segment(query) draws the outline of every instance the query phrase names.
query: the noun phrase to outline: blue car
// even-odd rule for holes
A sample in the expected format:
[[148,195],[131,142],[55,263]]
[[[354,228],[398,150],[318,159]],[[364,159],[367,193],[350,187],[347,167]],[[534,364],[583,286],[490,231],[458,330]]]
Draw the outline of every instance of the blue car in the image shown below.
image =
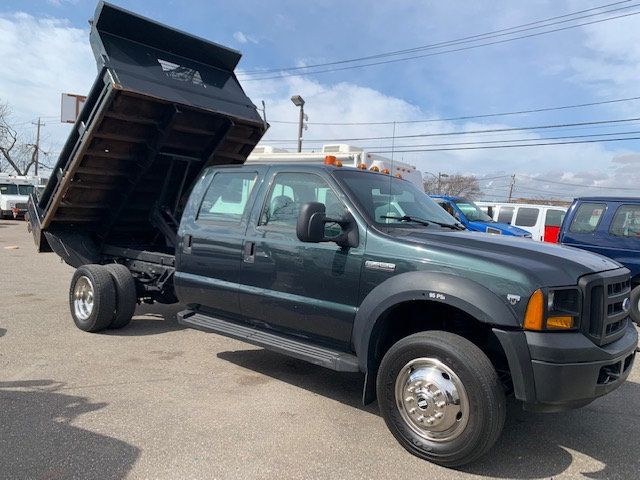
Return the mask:
[[[559,243],[597,253],[609,257],[631,270],[631,285],[626,288],[631,288],[630,305],[611,305],[610,308],[624,308],[629,311],[632,318],[636,323],[640,323],[640,198],[622,197],[584,197],[575,199],[564,220],[559,235]],[[619,292],[621,296],[626,292]]]
[[532,237],[531,233],[519,228],[510,225],[506,223],[500,223],[495,221],[478,207],[475,203],[462,197],[439,195],[431,195],[432,199],[464,225],[468,230],[489,233],[530,238]]

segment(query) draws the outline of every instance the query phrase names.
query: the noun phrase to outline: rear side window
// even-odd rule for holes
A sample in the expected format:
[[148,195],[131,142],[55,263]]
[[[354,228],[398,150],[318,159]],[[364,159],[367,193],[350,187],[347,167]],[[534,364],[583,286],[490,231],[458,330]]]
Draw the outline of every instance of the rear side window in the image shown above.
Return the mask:
[[497,222],[511,224],[514,211],[514,207],[500,207],[498,215]]
[[539,209],[537,208],[522,207],[518,209],[515,221],[516,226],[528,227],[532,227],[536,225],[539,213]]
[[621,237],[640,238],[640,204],[634,205],[622,205],[617,209],[610,227],[610,234],[616,236]]
[[565,212],[561,210],[555,210],[549,209],[551,210],[547,210],[545,220],[545,226],[560,227],[565,216]]
[[571,223],[569,230],[574,233],[592,233],[596,230],[606,206],[602,203],[585,202],[579,205],[576,211],[576,213]]
[[212,221],[219,221],[240,223],[241,219],[245,212],[250,195],[256,180],[257,174],[254,172],[219,172],[214,177],[205,195],[197,216],[197,220]]

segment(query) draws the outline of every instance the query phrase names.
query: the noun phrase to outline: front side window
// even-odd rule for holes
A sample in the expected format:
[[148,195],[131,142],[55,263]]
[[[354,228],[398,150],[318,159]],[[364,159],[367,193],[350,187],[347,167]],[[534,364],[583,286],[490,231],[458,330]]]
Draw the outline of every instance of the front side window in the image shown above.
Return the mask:
[[207,191],[198,213],[197,220],[211,221],[240,222],[245,212],[249,198],[257,177],[256,172],[218,172],[215,175]]
[[592,233],[596,230],[606,206],[602,203],[585,202],[579,205],[570,226],[570,231],[574,233]]
[[344,169],[336,171],[334,174],[339,181],[345,184],[366,214],[372,221],[381,226],[414,226],[417,222],[411,222],[409,218],[426,221],[438,222],[450,225],[457,225],[457,220],[450,215],[430,197],[410,182],[386,175]]
[[514,207],[500,207],[497,222],[511,224],[514,211]]
[[20,185],[19,184],[18,189],[20,195],[29,195],[34,192],[35,187],[32,185]]
[[538,219],[539,209],[535,208],[524,207],[520,207],[516,215],[515,225],[523,227],[532,227],[536,225]]
[[633,205],[622,205],[617,209],[610,227],[610,234],[614,236],[623,237],[636,238],[640,237],[640,204]]
[[463,213],[469,221],[493,222],[493,219],[479,208],[474,202],[465,199],[461,199],[454,202],[457,206]]
[[[269,196],[261,214],[260,225],[270,226],[289,229],[295,229],[300,209],[304,203],[313,202],[325,204],[326,216],[330,218],[342,218],[346,213],[346,208],[326,181],[318,175],[309,173],[279,173],[275,177]],[[342,232],[338,224],[327,223],[325,229],[325,235],[329,237],[337,236]]]

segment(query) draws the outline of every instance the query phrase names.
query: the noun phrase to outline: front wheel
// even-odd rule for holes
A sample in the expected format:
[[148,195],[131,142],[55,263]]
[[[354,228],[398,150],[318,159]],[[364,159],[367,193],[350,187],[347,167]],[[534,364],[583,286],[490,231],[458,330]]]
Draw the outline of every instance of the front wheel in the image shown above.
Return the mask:
[[640,326],[640,285],[637,286],[635,286],[631,292],[630,299],[631,304],[630,305],[630,315],[632,320]]
[[434,331],[419,333],[403,338],[391,347],[382,360],[377,379],[377,394],[381,413],[389,429],[403,447],[416,456],[438,464],[451,467],[463,465],[480,457],[494,444],[501,432],[504,423],[506,409],[504,391],[493,366],[485,354],[474,344],[462,337],[448,332]]

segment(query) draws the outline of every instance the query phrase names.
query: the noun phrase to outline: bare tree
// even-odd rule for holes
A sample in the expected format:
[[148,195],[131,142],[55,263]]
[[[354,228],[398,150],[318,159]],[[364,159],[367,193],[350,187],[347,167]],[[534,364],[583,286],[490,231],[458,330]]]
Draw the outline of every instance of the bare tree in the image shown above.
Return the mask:
[[478,197],[481,191],[478,179],[472,175],[451,174],[447,175],[442,174],[438,177],[429,177],[425,178],[424,183],[425,192],[432,194],[437,194],[453,196],[463,196],[472,199]]
[[11,119],[11,107],[6,103],[0,103],[0,172],[6,170],[7,164],[17,175],[27,175],[37,160],[37,153],[47,154],[41,150],[38,153],[38,146],[24,138],[16,129]]

